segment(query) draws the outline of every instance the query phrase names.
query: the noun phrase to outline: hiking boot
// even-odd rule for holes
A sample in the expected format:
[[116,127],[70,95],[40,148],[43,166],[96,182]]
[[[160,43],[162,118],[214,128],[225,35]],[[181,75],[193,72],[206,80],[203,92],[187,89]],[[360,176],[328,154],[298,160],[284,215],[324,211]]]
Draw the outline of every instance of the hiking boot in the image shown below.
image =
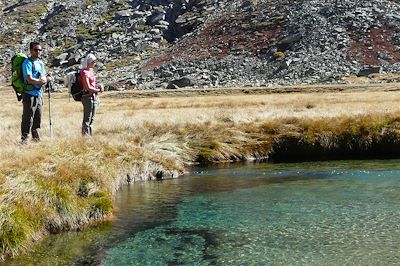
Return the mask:
[[32,140],[35,142],[40,142],[41,139],[40,138],[39,132],[37,130],[33,130],[32,133]]
[[28,138],[21,138],[21,144],[23,145],[27,145],[28,143]]

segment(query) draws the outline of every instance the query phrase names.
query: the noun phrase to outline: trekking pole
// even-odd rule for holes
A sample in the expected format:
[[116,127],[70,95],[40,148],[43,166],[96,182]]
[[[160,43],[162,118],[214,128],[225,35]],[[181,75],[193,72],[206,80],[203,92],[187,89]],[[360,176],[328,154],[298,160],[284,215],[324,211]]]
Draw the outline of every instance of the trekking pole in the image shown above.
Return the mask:
[[51,110],[51,95],[52,85],[50,80],[47,84],[48,92],[48,97],[49,119],[49,134],[51,140],[52,137],[52,127]]

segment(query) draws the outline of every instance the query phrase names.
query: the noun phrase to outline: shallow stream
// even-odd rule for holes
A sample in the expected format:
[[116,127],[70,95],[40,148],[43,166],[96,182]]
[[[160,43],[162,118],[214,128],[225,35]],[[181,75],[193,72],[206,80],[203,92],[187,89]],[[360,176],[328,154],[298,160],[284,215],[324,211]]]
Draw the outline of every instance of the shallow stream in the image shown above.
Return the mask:
[[31,253],[7,262],[8,265],[205,265],[396,265],[400,260],[400,160],[383,160],[379,161],[346,161],[275,164],[268,163],[218,166],[218,168],[193,169],[191,174],[178,179],[134,184],[121,190],[116,199],[117,210],[113,219],[94,228],[52,236],[36,247]]

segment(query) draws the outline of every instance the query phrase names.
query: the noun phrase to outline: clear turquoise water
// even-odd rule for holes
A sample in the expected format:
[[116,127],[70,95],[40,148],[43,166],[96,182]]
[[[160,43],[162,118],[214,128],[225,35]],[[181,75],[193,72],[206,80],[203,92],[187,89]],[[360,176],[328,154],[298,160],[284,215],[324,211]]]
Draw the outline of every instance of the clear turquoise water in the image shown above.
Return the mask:
[[104,259],[105,265],[312,265],[387,265],[400,263],[400,172],[395,164],[388,170],[382,162],[376,162],[362,169],[349,165],[321,165],[311,167],[314,163],[274,167],[261,165],[232,169],[224,169],[195,174],[192,181],[212,187],[198,193],[183,196],[177,205],[177,215],[171,222],[136,233],[108,250]]
[[116,199],[118,207],[114,220],[99,227],[82,232],[64,234],[52,238],[24,259],[18,258],[12,264],[24,264],[28,259],[32,264],[43,265],[96,265],[100,264],[109,265],[400,265],[400,161],[396,160],[380,161],[351,161],[286,164],[251,164],[230,166],[211,169],[195,169],[191,175],[175,180],[138,184],[123,189]]

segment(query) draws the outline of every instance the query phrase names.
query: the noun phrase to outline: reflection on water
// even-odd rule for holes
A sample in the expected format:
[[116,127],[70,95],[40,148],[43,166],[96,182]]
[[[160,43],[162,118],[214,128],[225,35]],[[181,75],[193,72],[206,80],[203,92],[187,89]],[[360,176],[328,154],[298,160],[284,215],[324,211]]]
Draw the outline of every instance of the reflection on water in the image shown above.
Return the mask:
[[291,264],[300,265],[376,265],[397,264],[400,260],[400,192],[400,160],[384,161],[356,161],[289,164],[251,164],[209,169],[195,169],[191,175],[179,179],[137,184],[123,188],[116,198],[118,208],[114,220],[92,229],[77,233],[68,233],[52,237],[31,254],[13,261],[14,265],[24,265],[28,262],[38,265],[100,264],[117,265],[283,265]]

